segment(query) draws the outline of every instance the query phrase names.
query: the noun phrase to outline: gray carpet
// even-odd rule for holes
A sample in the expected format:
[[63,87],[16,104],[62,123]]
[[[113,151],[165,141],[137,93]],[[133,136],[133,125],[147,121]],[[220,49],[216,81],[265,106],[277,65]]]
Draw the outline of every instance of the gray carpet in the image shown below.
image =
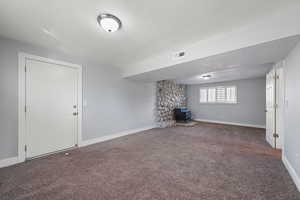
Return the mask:
[[280,152],[272,149],[267,145],[264,139],[264,130],[260,129],[202,123],[192,127],[178,127],[162,129],[155,129],[109,141],[70,151],[70,155],[66,156],[61,153],[23,163],[18,165],[0,169],[0,200],[11,200],[15,199],[22,200],[64,200],[68,199],[85,200],[168,200],[187,200],[191,199],[216,200],[300,200],[300,195],[280,159]]

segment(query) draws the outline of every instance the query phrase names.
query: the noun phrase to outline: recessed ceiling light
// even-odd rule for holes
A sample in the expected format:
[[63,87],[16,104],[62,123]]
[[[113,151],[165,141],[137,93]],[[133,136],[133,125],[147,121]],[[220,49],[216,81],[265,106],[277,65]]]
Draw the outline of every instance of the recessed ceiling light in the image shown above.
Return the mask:
[[212,75],[208,74],[206,75],[202,75],[201,78],[205,80],[208,80],[212,78]]
[[97,18],[98,23],[105,31],[110,32],[114,32],[120,29],[121,27],[121,20],[115,16],[110,14],[100,14]]

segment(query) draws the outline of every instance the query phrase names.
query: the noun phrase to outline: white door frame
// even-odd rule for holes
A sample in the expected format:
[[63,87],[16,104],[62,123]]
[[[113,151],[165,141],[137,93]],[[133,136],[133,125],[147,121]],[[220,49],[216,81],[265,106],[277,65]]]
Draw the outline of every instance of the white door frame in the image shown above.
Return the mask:
[[18,158],[19,162],[24,162],[26,159],[25,145],[26,137],[26,117],[25,112],[26,100],[25,102],[26,96],[26,75],[25,71],[26,59],[29,59],[49,63],[65,66],[71,67],[77,69],[79,74],[78,79],[78,122],[77,145],[80,146],[82,142],[82,66],[80,65],[65,62],[28,54],[19,51],[18,56],[18,68],[19,74],[18,79],[19,83],[18,88],[18,141]]

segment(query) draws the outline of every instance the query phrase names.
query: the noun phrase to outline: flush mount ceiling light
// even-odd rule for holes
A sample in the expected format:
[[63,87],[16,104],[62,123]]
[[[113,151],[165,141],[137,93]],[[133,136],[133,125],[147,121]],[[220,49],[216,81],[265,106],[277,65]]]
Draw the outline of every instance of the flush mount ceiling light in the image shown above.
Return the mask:
[[100,14],[97,18],[98,23],[105,31],[110,32],[114,32],[120,29],[121,27],[121,20],[115,16],[110,14]]
[[206,74],[208,75],[202,75],[201,78],[205,80],[208,80],[212,78],[212,75]]

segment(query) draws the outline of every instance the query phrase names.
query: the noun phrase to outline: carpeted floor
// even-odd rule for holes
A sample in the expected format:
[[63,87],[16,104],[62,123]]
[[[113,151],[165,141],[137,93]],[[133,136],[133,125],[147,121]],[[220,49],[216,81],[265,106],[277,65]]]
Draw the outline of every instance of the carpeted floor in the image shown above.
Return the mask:
[[70,151],[70,155],[66,156],[62,153],[30,161],[11,167],[0,169],[0,200],[24,199],[37,200],[121,200],[187,200],[191,199],[202,200],[300,200],[300,195],[280,159],[280,152],[273,150],[266,144],[264,131],[260,129],[202,123],[192,127],[178,127],[162,129],[155,129],[109,141]]

